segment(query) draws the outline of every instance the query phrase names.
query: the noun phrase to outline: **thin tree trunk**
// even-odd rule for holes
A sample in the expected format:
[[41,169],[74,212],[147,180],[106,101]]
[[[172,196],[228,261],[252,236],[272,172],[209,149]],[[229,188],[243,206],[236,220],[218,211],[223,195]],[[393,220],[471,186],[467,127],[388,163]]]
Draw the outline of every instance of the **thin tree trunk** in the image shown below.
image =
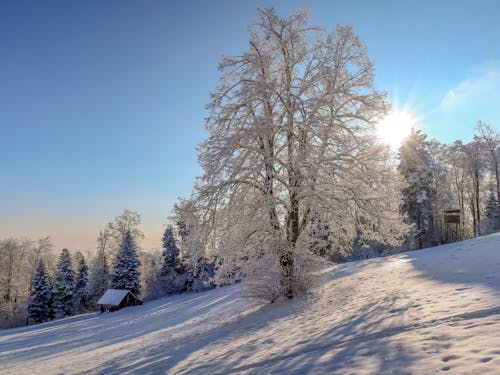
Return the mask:
[[475,202],[476,206],[477,224],[477,235],[479,236],[481,235],[480,224],[480,188],[479,179],[479,175],[476,171],[475,176]]
[[474,236],[477,236],[477,218],[476,214],[475,209],[474,197],[471,197],[471,199],[470,203],[473,220],[473,232]]
[[498,218],[497,216],[498,222],[498,228],[500,228],[500,178],[499,174],[498,161],[494,150],[492,153],[493,154],[493,158],[495,171],[496,182],[497,198],[497,212]]

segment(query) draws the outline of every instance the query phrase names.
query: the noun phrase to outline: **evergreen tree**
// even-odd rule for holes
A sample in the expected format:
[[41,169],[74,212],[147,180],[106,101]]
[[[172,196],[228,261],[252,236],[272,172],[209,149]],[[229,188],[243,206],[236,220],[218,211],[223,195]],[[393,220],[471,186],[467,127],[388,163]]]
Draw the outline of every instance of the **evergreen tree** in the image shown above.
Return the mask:
[[42,259],[40,259],[33,278],[32,280],[30,292],[30,299],[28,305],[28,322],[31,324],[41,323],[50,320],[52,316],[52,295],[51,295],[49,278],[44,264]]
[[332,232],[330,226],[322,221],[321,218],[313,216],[311,219],[310,230],[310,237],[309,248],[311,252],[322,257],[330,256],[334,256],[332,249],[332,242],[330,239]]
[[75,298],[74,302],[76,311],[80,311],[85,310],[88,306],[88,298],[89,296],[87,287],[88,281],[88,267],[85,260],[84,256],[79,252],[78,272],[76,276],[75,287]]
[[74,310],[74,304],[75,274],[72,268],[71,256],[69,250],[65,248],[62,251],[59,257],[57,265],[57,269],[53,284],[52,293],[53,297],[55,318],[61,318],[72,314]]
[[190,289],[191,290],[196,292],[205,290],[213,287],[213,280],[215,272],[215,263],[210,263],[206,257],[202,256],[197,261],[195,265],[192,269],[192,273],[191,274],[192,278],[191,282]]
[[403,199],[402,210],[407,216],[409,223],[416,225],[412,236],[418,240],[418,248],[422,248],[424,242],[430,240],[432,236],[433,223],[432,200],[434,195],[433,188],[433,175],[430,165],[430,158],[427,145],[426,135],[420,131],[412,129],[412,131],[401,147],[399,153],[400,163],[398,169],[407,182],[407,186],[403,190]]
[[171,226],[168,226],[165,230],[162,238],[163,248],[163,259],[164,259],[160,275],[162,286],[165,292],[169,294],[181,291],[185,286],[185,282],[182,282],[181,278],[179,277],[183,270],[183,268],[179,256],[179,249]]
[[164,276],[170,273],[174,270],[176,270],[179,265],[179,249],[177,246],[176,240],[173,233],[173,228],[169,225],[165,230],[162,238],[162,242],[164,251],[163,252],[164,262],[162,268],[161,275]]
[[491,189],[490,194],[485,206],[484,212],[486,219],[486,227],[487,225],[486,231],[491,232],[495,231],[499,229],[498,220],[499,205],[495,193]]
[[141,286],[140,279],[140,273],[138,270],[140,263],[138,258],[136,246],[132,237],[131,232],[127,230],[124,237],[116,258],[115,266],[112,275],[112,288],[117,289],[125,289],[130,291],[135,295],[139,295]]

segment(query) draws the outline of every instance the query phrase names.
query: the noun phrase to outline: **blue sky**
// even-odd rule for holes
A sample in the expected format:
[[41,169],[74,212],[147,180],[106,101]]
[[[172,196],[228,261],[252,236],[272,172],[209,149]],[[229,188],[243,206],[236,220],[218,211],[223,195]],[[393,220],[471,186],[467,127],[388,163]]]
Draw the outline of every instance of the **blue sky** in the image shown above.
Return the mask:
[[304,7],[310,10],[310,23],[331,29],[337,24],[350,24],[368,47],[368,54],[376,65],[376,87],[387,91],[391,102],[408,109],[419,119],[419,126],[431,136],[445,142],[460,138],[470,141],[476,120],[483,120],[500,131],[500,3],[496,1],[188,1],[21,1],[0,1],[0,237],[51,235],[58,248],[93,249],[98,229],[126,208],[138,210],[142,215],[146,237],[143,248],[159,247],[162,227],[177,196],[189,194],[195,176],[200,175],[195,147],[205,136],[203,125],[208,94],[216,86],[219,75],[216,68],[219,56],[238,54],[247,48],[247,25],[256,18],[256,7],[274,6],[281,15],[288,15]]

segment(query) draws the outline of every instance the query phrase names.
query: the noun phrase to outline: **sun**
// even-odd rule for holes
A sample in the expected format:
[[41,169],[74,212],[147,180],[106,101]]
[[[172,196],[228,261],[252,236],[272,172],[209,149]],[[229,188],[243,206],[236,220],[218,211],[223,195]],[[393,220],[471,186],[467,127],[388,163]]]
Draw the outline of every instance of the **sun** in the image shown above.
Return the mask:
[[398,149],[402,142],[410,133],[412,129],[416,126],[416,121],[414,117],[406,111],[402,110],[403,111],[391,111],[382,121],[377,124],[377,133],[378,137],[382,142],[388,144],[393,149]]

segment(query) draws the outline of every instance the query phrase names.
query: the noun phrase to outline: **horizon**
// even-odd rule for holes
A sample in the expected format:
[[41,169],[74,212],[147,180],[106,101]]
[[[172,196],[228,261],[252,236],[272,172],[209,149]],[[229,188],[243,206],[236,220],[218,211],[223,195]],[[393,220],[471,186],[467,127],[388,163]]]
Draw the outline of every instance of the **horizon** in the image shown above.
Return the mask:
[[[234,55],[246,50],[248,43],[247,25],[257,18],[256,6],[275,7],[279,15],[289,15],[304,7],[305,1],[195,2],[176,4],[170,3],[98,2],[74,3],[26,1],[0,3],[0,44],[4,58],[0,70],[0,124],[3,136],[0,151],[2,172],[0,204],[0,238],[25,236],[34,239],[50,235],[56,249],[93,250],[99,229],[127,208],[138,211],[142,218],[141,228],[147,238],[141,243],[144,250],[161,247],[161,233],[176,197],[189,195],[195,177],[201,175],[195,147],[205,138],[204,119],[210,91],[214,90],[218,81],[217,63],[221,55]],[[367,47],[369,57],[375,64],[375,88],[388,92],[388,101],[397,110],[409,112],[416,121],[415,125],[429,136],[447,144],[458,138],[470,142],[477,121],[483,121],[500,131],[500,110],[496,104],[500,99],[500,48],[495,38],[500,33],[495,1],[474,2],[470,1],[433,3],[428,1],[418,3],[387,1],[377,4],[368,1],[324,3],[307,1],[311,25],[318,25],[330,30],[337,24],[350,24]]]

